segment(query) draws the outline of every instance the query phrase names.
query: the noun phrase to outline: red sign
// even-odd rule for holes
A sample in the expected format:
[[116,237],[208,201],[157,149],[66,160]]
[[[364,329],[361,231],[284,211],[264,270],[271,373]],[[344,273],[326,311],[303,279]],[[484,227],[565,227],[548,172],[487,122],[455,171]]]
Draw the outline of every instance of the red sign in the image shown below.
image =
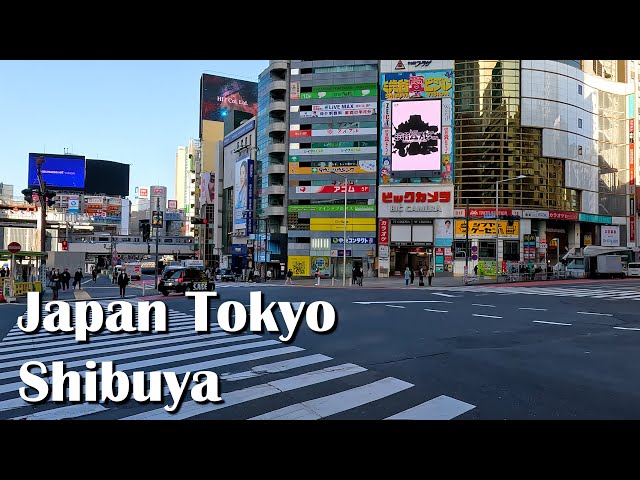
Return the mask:
[[17,242],[10,242],[7,248],[10,253],[17,253],[21,251],[21,245]]
[[404,194],[394,195],[393,192],[382,192],[381,196],[384,203],[432,203],[437,202],[446,203],[450,202],[451,193],[448,191],[422,192],[406,191]]
[[168,200],[168,209],[171,210],[176,210],[177,208],[177,200]]
[[630,240],[631,242],[635,242],[635,226],[636,222],[635,220],[635,216],[631,216],[629,222],[629,230]]
[[378,239],[378,245],[389,245],[389,227],[390,223],[388,218],[379,218],[378,231],[379,232]]
[[348,193],[367,193],[371,190],[369,185],[350,185],[346,186],[342,185],[326,185],[324,186],[302,186],[296,187],[296,193],[345,193],[345,186]]
[[567,212],[553,211],[549,211],[549,219],[556,220],[562,220],[577,221],[579,218],[579,214],[576,212]]
[[311,130],[291,130],[290,133],[290,137],[310,137],[313,135],[312,134]]
[[165,192],[165,187],[154,187],[153,192],[154,194],[163,195]]
[[634,119],[629,119],[629,133],[632,134],[634,133]]
[[149,194],[148,190],[149,189],[140,187],[139,190],[139,197],[143,198],[147,198]]
[[630,183],[632,186],[635,185],[635,144],[631,143],[629,146],[629,157]]

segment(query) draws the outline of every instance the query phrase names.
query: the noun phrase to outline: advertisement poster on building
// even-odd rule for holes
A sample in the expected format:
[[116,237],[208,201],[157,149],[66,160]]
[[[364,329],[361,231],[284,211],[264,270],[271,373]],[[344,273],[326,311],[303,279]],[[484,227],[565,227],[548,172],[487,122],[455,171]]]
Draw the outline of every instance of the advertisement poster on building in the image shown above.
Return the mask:
[[311,258],[311,268],[314,273],[317,269],[322,276],[330,276],[330,258],[326,256],[315,256]]
[[247,235],[252,233],[251,227],[253,216],[252,204],[253,202],[253,162],[248,155],[237,160],[235,166],[234,207],[234,230],[241,230]]
[[451,219],[434,219],[435,231],[435,245],[444,247],[449,246],[453,243],[453,223]]
[[391,169],[392,173],[401,172],[427,171],[440,170],[441,166],[442,145],[441,102],[437,100],[392,102],[392,134]]
[[79,196],[75,195],[76,196],[69,196],[68,199],[68,213],[72,214],[76,214],[79,213]]
[[213,205],[215,202],[215,173],[211,172],[201,172],[200,193],[200,205]]
[[605,246],[620,247],[620,226],[611,226],[607,225],[601,227],[601,246]]
[[495,277],[496,273],[496,261],[478,261],[478,276],[491,276]]
[[177,210],[177,200],[168,200],[167,204],[167,208],[170,210]]
[[293,276],[310,276],[310,262],[311,258],[308,256],[294,256],[290,255],[288,258],[288,269],[291,269],[293,273]]

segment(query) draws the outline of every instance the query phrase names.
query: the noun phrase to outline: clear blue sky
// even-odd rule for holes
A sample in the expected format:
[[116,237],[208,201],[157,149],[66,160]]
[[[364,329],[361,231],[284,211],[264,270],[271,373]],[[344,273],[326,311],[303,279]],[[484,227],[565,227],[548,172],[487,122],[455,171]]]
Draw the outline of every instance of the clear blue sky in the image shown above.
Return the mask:
[[175,156],[178,146],[187,145],[190,138],[197,138],[199,134],[199,85],[202,72],[258,82],[258,76],[268,65],[268,60],[211,61],[163,60],[157,61],[141,60],[109,61],[105,60],[77,61],[51,61],[0,61],[0,182],[14,185],[14,196],[27,186],[28,152],[57,154],[72,153],[88,157],[131,164],[130,199],[136,186],[155,184],[168,186],[169,199],[174,198]]

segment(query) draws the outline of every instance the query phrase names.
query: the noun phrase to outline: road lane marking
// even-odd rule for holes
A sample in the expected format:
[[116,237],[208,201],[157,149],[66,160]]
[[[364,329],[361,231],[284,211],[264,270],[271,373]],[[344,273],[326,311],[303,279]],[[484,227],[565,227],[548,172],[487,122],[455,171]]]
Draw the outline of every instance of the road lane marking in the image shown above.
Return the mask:
[[313,385],[367,371],[367,369],[354,364],[343,364],[340,365],[310,372],[296,376],[285,378],[235,391],[230,392],[225,395],[223,403],[199,403],[192,401],[185,402],[177,412],[169,413],[163,407],[122,418],[119,420],[179,420],[222,409],[235,405]]
[[534,320],[533,323],[538,323],[555,325],[570,326],[573,324],[567,323],[554,322],[546,321]]
[[102,405],[94,404],[81,404],[79,405],[73,405],[65,407],[54,408],[46,410],[33,414],[13,418],[13,420],[58,420],[81,417],[87,415],[88,415],[109,410]]
[[450,301],[438,300],[399,300],[397,301],[356,301],[351,303],[366,305],[373,304],[379,304],[400,303],[454,303]]
[[407,308],[403,306],[393,305],[385,305],[386,307],[397,308],[403,308],[401,309]]
[[456,295],[453,295],[444,293],[432,293],[432,295],[436,295],[440,296],[456,298],[461,296]]
[[365,385],[334,394],[295,404],[250,418],[248,420],[316,420],[349,410],[403,391],[415,385],[392,377],[387,378]]
[[495,306],[494,305],[482,304],[472,304],[473,306],[488,307],[495,308]]
[[547,311],[547,309],[543,308],[524,307],[519,307],[518,309],[523,310],[541,311]]
[[441,310],[429,309],[423,309],[426,311],[442,313],[448,313],[448,311]]
[[575,312],[578,314],[592,315],[607,316],[613,316],[613,314],[606,313],[588,312]]
[[614,329],[629,330],[636,331],[640,331],[640,328],[627,327],[623,327],[615,326]]
[[288,370],[310,365],[330,360],[333,358],[320,354],[316,354],[279,362],[256,366],[246,371],[235,373],[223,373],[219,375],[221,380],[230,381],[236,381],[259,376],[271,373],[277,373]]
[[444,395],[440,396],[387,418],[384,420],[449,420],[475,408],[476,406]]
[[480,317],[492,318],[496,318],[500,319],[504,317],[499,316],[487,315],[479,314],[475,314],[475,313],[471,315],[473,316]]

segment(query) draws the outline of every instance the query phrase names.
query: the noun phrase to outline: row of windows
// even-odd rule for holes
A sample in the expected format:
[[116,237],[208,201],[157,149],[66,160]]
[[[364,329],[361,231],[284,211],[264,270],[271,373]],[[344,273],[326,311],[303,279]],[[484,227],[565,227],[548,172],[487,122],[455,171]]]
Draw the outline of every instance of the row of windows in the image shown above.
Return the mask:
[[[496,257],[496,240],[478,240],[478,259],[482,261],[495,261]],[[503,255],[502,259],[506,261],[520,261],[520,244],[519,240],[502,240],[503,244]],[[464,240],[456,240],[454,243],[456,255],[459,258],[470,254],[471,242],[468,243]]]
[[304,74],[311,74],[334,73],[352,72],[365,71],[377,71],[379,66],[375,65],[349,65],[339,66],[321,67],[309,68],[295,69],[291,69],[291,75]]

